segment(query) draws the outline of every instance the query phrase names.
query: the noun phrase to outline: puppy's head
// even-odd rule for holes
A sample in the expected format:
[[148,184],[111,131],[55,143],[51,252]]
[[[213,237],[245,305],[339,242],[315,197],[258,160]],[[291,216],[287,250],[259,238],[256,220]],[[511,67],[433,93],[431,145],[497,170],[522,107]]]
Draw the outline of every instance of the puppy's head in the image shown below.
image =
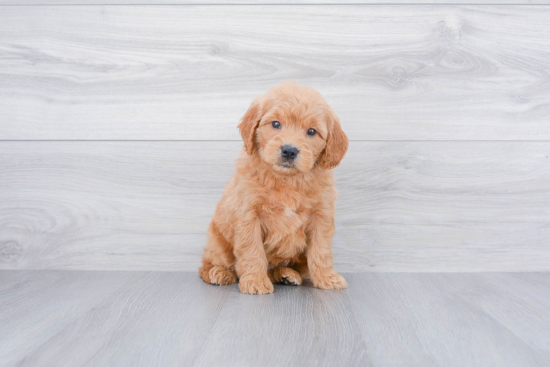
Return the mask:
[[302,86],[295,83],[287,82],[269,89],[268,93],[259,97],[254,100],[238,126],[247,152],[251,155],[258,154],[261,159],[272,166],[275,171],[286,174],[294,174],[300,172],[306,172],[318,165],[326,169],[334,168],[338,165],[346,152],[348,145],[347,137],[341,128],[339,120],[335,113],[318,92],[308,87]]

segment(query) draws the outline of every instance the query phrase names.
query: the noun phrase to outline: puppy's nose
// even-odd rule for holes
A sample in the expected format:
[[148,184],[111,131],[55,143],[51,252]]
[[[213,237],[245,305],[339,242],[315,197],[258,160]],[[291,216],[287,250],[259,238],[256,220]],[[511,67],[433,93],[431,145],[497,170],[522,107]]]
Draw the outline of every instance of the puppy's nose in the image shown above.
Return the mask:
[[281,153],[282,157],[288,160],[294,160],[297,156],[299,151],[298,150],[296,147],[289,145],[284,145],[281,149]]

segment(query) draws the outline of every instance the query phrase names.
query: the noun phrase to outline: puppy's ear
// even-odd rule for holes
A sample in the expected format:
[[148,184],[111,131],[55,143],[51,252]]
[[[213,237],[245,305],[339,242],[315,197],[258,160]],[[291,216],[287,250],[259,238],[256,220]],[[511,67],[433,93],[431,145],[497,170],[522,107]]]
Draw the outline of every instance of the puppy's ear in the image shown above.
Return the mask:
[[255,139],[255,131],[258,126],[262,116],[261,98],[258,97],[254,100],[245,114],[241,120],[240,124],[238,126],[246,150],[249,155],[253,154],[256,148]]
[[348,147],[348,139],[341,127],[339,119],[331,108],[328,113],[328,117],[329,131],[325,149],[322,154],[319,162],[320,166],[326,169],[332,169],[339,165],[340,161],[343,159]]

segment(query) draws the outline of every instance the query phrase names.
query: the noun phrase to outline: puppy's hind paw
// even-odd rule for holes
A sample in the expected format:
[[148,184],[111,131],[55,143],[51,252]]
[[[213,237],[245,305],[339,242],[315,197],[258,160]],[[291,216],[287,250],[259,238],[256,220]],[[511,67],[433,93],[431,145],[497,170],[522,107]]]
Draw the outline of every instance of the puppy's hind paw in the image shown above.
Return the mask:
[[273,283],[280,283],[288,285],[302,285],[302,279],[299,273],[291,268],[285,267],[276,267],[270,271],[270,278]]
[[266,294],[273,293],[274,289],[273,285],[267,275],[259,276],[241,278],[239,282],[239,288],[242,293],[249,294],[257,294],[261,295]]

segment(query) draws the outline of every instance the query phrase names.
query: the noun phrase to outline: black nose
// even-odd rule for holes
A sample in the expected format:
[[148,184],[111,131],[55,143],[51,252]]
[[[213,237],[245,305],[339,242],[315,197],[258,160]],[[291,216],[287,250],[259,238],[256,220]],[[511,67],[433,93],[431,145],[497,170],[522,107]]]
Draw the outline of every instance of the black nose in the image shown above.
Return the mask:
[[284,145],[281,150],[281,153],[282,157],[288,160],[293,160],[297,157],[298,153],[298,149],[297,148],[290,145]]

